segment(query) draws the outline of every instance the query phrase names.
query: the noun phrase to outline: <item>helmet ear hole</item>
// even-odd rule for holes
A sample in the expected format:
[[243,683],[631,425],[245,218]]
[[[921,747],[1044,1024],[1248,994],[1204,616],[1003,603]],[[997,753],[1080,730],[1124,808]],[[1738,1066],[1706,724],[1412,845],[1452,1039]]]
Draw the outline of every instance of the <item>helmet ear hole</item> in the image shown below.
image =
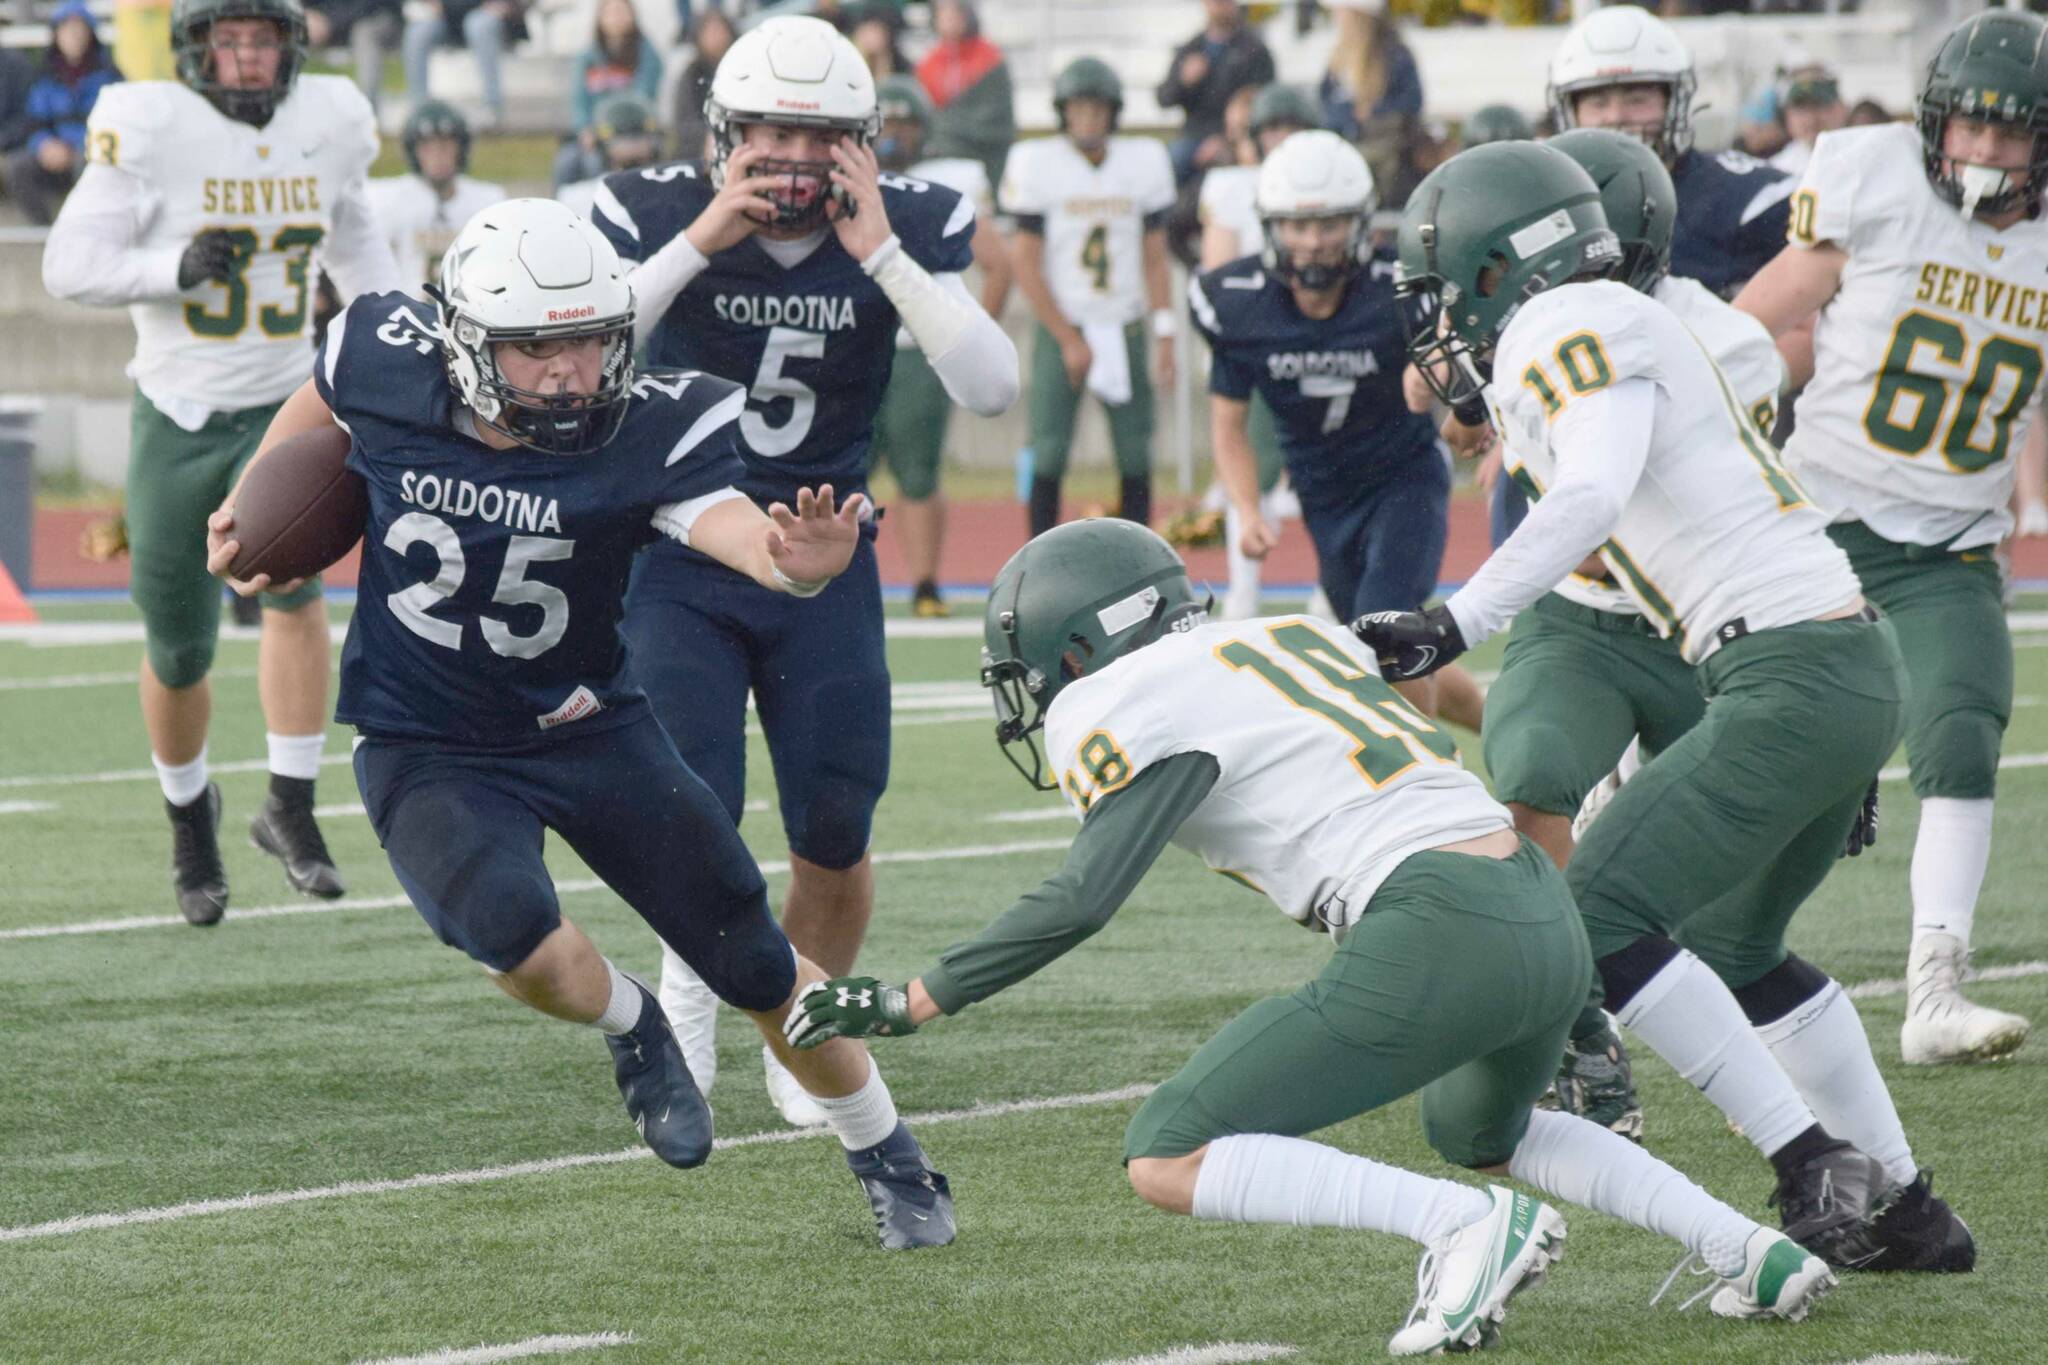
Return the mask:
[[1495,251],[1479,272],[1475,286],[1475,291],[1481,298],[1492,298],[1498,290],[1500,283],[1508,272],[1510,265],[1505,256]]

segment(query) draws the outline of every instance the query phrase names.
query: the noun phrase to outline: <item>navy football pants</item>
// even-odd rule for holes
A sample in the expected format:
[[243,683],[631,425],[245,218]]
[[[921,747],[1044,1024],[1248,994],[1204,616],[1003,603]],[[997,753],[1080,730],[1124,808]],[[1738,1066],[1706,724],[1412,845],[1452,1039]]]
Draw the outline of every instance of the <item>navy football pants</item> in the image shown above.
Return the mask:
[[1400,473],[1343,504],[1302,507],[1302,516],[1316,549],[1320,583],[1339,619],[1347,620],[1366,612],[1385,610],[1419,611],[1436,590],[1446,538],[1451,474],[1433,445],[1411,459]]
[[453,749],[423,740],[365,738],[354,751],[354,768],[367,811],[399,881],[424,919],[442,940],[499,973],[516,968],[562,923],[556,891],[542,858],[545,831],[553,830],[727,1002],[747,1010],[770,1010],[787,999],[795,983],[794,953],[770,913],[762,874],[716,797],[683,762],[646,707],[601,714],[512,750]]

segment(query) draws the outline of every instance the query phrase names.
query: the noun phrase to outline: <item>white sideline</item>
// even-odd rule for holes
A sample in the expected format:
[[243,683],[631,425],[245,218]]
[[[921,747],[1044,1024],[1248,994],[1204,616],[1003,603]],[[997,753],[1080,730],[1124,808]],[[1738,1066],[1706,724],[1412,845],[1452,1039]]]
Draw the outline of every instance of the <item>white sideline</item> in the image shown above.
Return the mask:
[[[872,855],[876,864],[941,862],[1067,849],[1070,839],[1041,839],[923,850],[885,850]],[[301,900],[273,905],[244,908],[230,907],[228,921],[275,918],[406,907],[411,902],[403,895],[358,897],[326,901]],[[0,929],[0,941],[85,935],[184,925],[182,916],[148,915]],[[557,895],[571,895],[605,889],[598,879],[580,878],[557,881]],[[778,875],[789,871],[786,859],[761,862],[764,875]]]
[[356,1365],[487,1365],[491,1363],[539,1356],[560,1355],[606,1347],[636,1344],[637,1338],[631,1333],[607,1331],[593,1334],[541,1336],[510,1344],[446,1349],[425,1354],[360,1361]]
[[1187,1346],[1174,1348],[1166,1352],[1102,1362],[1101,1365],[1237,1365],[1235,1363],[1283,1359],[1297,1354],[1297,1349],[1291,1346],[1267,1343],[1226,1343],[1201,1346]]
[[[2025,979],[2048,974],[2048,961],[2035,961],[1970,970],[1965,977],[1966,982],[1983,982]],[[1845,988],[1845,992],[1850,999],[1884,998],[1905,993],[1907,984],[1903,978],[1870,980]]]
[[57,809],[57,803],[33,801],[0,801],[0,815],[36,813],[46,812]]
[[[65,1218],[37,1224],[0,1228],[0,1243],[26,1241],[135,1225],[178,1221],[221,1213],[256,1210],[339,1198],[439,1187],[462,1186],[652,1158],[651,1150],[638,1145],[605,1152],[580,1154],[474,1169],[422,1174],[398,1179],[341,1182],[336,1184]],[[905,1116],[906,1123],[921,1127],[1009,1115],[1112,1104],[1145,1096],[1155,1087],[1147,1082],[1101,1091],[1042,1098],[976,1104],[965,1108]],[[822,1128],[783,1128],[716,1140],[714,1151],[792,1142],[828,1136]]]

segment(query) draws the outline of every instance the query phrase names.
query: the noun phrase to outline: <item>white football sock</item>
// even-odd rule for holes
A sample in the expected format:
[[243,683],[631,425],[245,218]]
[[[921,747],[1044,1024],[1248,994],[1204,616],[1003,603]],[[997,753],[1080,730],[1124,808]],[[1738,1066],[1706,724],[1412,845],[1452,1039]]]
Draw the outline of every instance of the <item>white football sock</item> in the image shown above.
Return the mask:
[[158,775],[161,789],[166,801],[175,806],[188,806],[206,791],[209,778],[206,746],[202,746],[198,756],[187,763],[175,765],[166,764],[152,754],[152,762]]
[[1875,1063],[1869,1041],[1854,1004],[1836,982],[1830,981],[1824,989],[1782,1018],[1755,1029],[1830,1135],[1848,1142],[1881,1162],[1893,1178],[1909,1184],[1917,1174],[1916,1162],[1887,1087]]
[[1323,588],[1317,583],[1304,610],[1307,615],[1344,624],[1348,623],[1348,618],[1339,617]]
[[1247,619],[1258,615],[1260,610],[1263,562],[1246,555],[1241,548],[1240,538],[1242,519],[1233,505],[1225,508],[1225,537],[1229,578],[1221,617],[1227,620]]
[[1970,941],[1975,907],[1990,858],[1994,802],[1990,799],[1963,799],[1928,797],[1922,803],[1909,877],[1913,910],[1912,927],[1914,940],[1931,933],[1952,934],[1967,947]]
[[1640,737],[1632,738],[1628,747],[1617,764],[1614,773],[1618,784],[1624,784],[1640,771],[1643,765]]
[[610,993],[607,1008],[591,1023],[607,1035],[618,1036],[630,1031],[639,1023],[643,1013],[645,1002],[641,991],[637,984],[606,958],[605,963],[610,983]]
[[1490,1213],[1493,1203],[1486,1191],[1447,1180],[1428,1177],[1302,1139],[1268,1134],[1249,1134],[1221,1138],[1209,1143],[1197,1178],[1191,1210],[1195,1217],[1221,1221],[1331,1227],[1392,1233],[1427,1246]]
[[1637,1034],[1684,1078],[1698,1087],[1767,1158],[1817,1121],[1793,1084],[1759,1038],[1727,986],[1693,954],[1682,951],[1643,986],[1616,1016],[1621,1024]]
[[1514,1178],[1563,1199],[1610,1215],[1671,1238],[1700,1256],[1717,1274],[1727,1277],[1740,1273],[1745,1263],[1745,1245],[1759,1225],[1715,1198],[1644,1148],[1599,1125],[1566,1113],[1535,1110],[1528,1131],[1510,1159],[1509,1172]]
[[284,735],[267,732],[268,769],[273,775],[310,781],[318,779],[322,753],[326,737],[324,731],[306,735]]
[[718,1071],[715,1042],[720,1000],[674,949],[664,945],[662,970],[656,995],[682,1050],[686,1062],[701,1093],[710,1096]]
[[858,1151],[876,1146],[889,1136],[900,1122],[891,1094],[871,1056],[868,1060],[869,1074],[863,1086],[851,1095],[835,1098],[814,1095],[810,1096],[825,1114],[827,1122],[848,1151]]

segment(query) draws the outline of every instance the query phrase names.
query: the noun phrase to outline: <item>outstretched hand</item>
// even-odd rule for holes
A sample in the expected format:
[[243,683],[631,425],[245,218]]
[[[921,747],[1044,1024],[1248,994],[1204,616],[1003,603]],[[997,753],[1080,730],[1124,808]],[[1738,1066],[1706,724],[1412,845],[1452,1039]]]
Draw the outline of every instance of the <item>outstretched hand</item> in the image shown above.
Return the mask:
[[843,505],[836,505],[832,486],[826,483],[814,491],[806,488],[798,490],[795,510],[778,501],[766,510],[773,524],[767,535],[767,547],[773,566],[786,580],[799,585],[822,585],[846,569],[858,545],[860,523],[868,504],[864,494],[852,494]]
[[916,1031],[917,1025],[911,1018],[907,990],[887,985],[873,977],[849,976],[812,983],[799,996],[783,1023],[784,1036],[791,1046],[803,1051],[839,1037],[899,1036]]

